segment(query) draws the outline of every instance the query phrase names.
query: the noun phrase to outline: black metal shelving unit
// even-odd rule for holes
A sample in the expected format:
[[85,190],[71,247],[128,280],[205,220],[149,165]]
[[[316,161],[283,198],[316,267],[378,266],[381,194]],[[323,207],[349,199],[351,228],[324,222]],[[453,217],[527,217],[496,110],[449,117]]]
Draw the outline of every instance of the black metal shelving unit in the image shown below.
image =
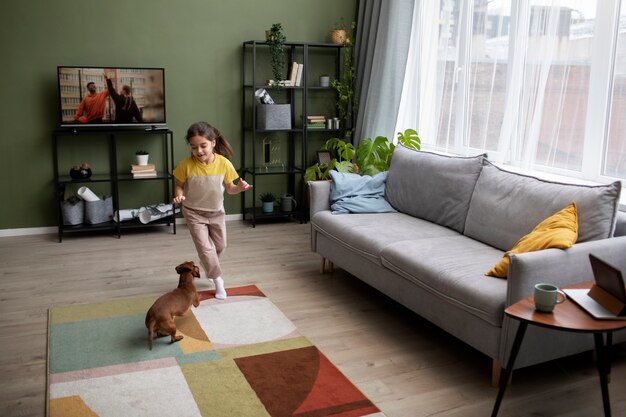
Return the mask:
[[[302,222],[308,221],[304,175],[307,166],[313,162],[308,160],[307,143],[311,136],[324,134],[336,136],[338,129],[307,129],[306,123],[312,94],[336,94],[333,88],[314,85],[309,73],[311,60],[315,58],[315,50],[331,50],[333,57],[332,71],[337,79],[340,75],[341,52],[345,45],[338,44],[295,42],[288,42],[284,44],[288,67],[295,61],[304,65],[300,86],[267,86],[259,73],[259,66],[266,70],[271,67],[267,54],[270,45],[265,41],[252,40],[243,42],[242,71],[242,125],[243,139],[241,156],[242,160],[241,176],[255,187],[250,191],[252,200],[243,193],[241,201],[241,208],[244,221],[250,220],[255,228],[257,220],[298,218]],[[266,89],[272,96],[281,95],[291,107],[291,129],[263,130],[257,128],[257,110],[258,104],[255,97],[255,91],[261,88]],[[263,213],[256,199],[264,190],[257,186],[257,179],[265,176],[281,176],[285,178],[287,192],[294,196],[297,202],[297,209],[291,212],[275,211],[271,213]],[[263,146],[262,137],[271,134],[282,134],[287,140],[287,159],[282,167],[269,168],[258,163],[258,155]]]
[[[58,239],[61,243],[65,232],[83,232],[107,230],[113,231],[119,239],[123,229],[154,227],[158,225],[172,226],[172,234],[176,233],[175,213],[146,224],[141,223],[138,219],[121,222],[110,221],[94,224],[64,225],[61,209],[61,203],[64,198],[66,186],[71,184],[79,186],[93,184],[104,183],[110,186],[114,213],[120,209],[120,202],[123,198],[120,194],[120,184],[127,182],[149,182],[158,181],[163,183],[163,194],[166,202],[170,202],[173,196],[175,181],[172,173],[174,164],[173,155],[173,132],[167,128],[129,129],[70,128],[55,130],[53,134],[53,162],[56,203],[58,214]],[[87,140],[103,140],[107,142],[108,158],[109,163],[108,172],[94,173],[89,179],[74,179],[69,176],[60,174],[59,157],[64,139],[70,138],[80,136]],[[127,165],[122,172],[118,166],[118,145],[121,140],[131,140],[138,137],[147,137],[160,140],[163,154],[162,162],[157,167],[157,177],[135,179],[127,170]]]

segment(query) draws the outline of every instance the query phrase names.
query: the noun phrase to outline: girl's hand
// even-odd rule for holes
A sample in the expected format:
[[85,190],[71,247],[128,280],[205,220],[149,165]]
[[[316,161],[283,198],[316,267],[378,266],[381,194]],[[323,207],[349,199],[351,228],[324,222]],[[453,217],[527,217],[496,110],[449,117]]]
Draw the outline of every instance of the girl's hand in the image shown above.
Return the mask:
[[180,204],[186,199],[184,195],[179,195],[181,196],[175,196],[172,201],[172,204]]
[[246,191],[252,188],[252,185],[248,184],[245,180],[241,179],[240,179],[237,185],[236,184],[237,191],[242,192]]

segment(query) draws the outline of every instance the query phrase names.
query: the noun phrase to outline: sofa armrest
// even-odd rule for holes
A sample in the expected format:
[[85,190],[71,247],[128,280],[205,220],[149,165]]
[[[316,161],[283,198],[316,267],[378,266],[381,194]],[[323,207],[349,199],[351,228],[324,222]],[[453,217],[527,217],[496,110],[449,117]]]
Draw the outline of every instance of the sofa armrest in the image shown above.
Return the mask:
[[330,210],[330,181],[321,181],[309,181],[308,184],[310,192],[310,218],[312,219],[315,213],[325,210]]
[[593,275],[588,255],[591,253],[613,265],[626,273],[626,236],[579,243],[566,250],[556,249],[549,249],[521,254],[509,254],[510,263],[507,281],[508,285],[506,303],[507,307],[516,302],[533,294],[535,284],[543,282],[555,284],[559,287],[580,282],[593,280]]

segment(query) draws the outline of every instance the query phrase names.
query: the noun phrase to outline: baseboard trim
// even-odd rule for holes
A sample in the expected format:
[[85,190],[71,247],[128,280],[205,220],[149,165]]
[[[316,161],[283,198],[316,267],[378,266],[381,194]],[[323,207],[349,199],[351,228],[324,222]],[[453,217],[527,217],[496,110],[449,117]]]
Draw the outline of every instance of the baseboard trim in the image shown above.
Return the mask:
[[[11,237],[33,235],[50,234],[54,234],[58,232],[58,228],[55,226],[53,227],[42,227],[28,228],[6,229],[0,229],[0,238],[5,237]],[[232,215],[226,215],[225,218],[226,221],[234,221],[243,219],[243,214],[234,214]],[[176,218],[176,225],[182,224],[186,224],[185,218]]]

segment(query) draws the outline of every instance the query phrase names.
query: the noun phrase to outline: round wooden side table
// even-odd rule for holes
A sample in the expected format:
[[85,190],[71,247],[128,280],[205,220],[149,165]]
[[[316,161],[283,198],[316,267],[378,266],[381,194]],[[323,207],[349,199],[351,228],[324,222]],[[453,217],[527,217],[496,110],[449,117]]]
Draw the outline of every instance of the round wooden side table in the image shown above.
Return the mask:
[[[550,313],[546,313],[535,310],[533,296],[530,296],[508,307],[505,311],[506,315],[518,321],[519,325],[510,354],[506,368],[500,378],[498,395],[492,413],[492,417],[496,417],[526,330],[529,324],[562,331],[594,334],[597,361],[605,416],[610,417],[611,413],[608,386],[608,376],[610,372],[610,350],[612,342],[612,332],[626,328],[626,320],[598,320],[594,318],[569,298],[561,304],[556,305],[554,311]],[[580,289],[591,288],[592,281],[568,286],[563,288],[576,288]]]

